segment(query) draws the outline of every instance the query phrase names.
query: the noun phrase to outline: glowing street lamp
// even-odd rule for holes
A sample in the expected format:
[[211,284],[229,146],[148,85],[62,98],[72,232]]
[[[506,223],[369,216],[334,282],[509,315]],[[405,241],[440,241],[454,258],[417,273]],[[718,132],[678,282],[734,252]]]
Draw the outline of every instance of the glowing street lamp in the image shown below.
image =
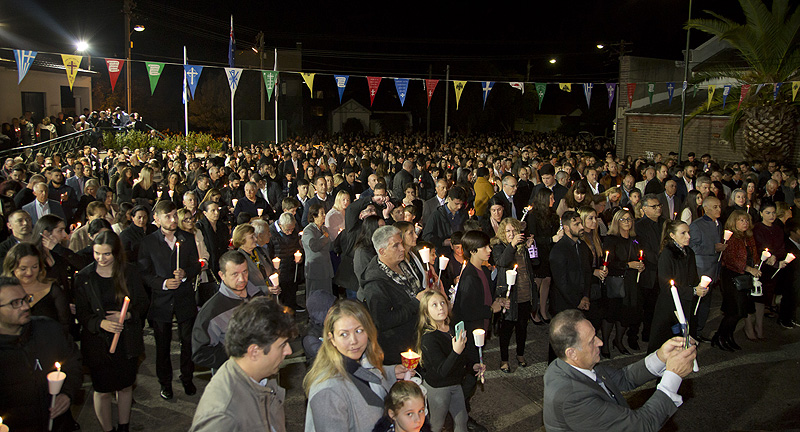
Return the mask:
[[596,45],[597,49],[604,49],[604,45],[602,44],[598,44]]
[[549,60],[549,61],[550,64],[554,64],[558,61],[554,58],[553,58]]
[[76,47],[77,51],[82,52],[88,51],[89,45],[86,41],[81,40],[81,41],[76,42]]

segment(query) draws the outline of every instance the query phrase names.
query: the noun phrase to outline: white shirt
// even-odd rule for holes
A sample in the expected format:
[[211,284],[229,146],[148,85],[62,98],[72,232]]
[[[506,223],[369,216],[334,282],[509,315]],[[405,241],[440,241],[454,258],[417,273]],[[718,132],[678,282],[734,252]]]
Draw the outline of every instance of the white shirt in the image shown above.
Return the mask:
[[35,200],[38,218],[40,218],[45,215],[47,215],[51,213],[49,206],[49,200],[42,204],[39,200]]

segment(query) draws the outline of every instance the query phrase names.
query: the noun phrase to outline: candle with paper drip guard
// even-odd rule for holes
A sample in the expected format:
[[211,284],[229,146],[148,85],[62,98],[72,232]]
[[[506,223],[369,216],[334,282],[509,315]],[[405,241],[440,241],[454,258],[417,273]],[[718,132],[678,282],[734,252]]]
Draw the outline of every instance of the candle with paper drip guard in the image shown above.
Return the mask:
[[235,198],[231,200],[232,202],[233,207],[235,208],[238,202],[238,199],[235,199]]
[[9,427],[3,423],[2,417],[0,417],[0,432],[9,432]]
[[263,214],[264,209],[262,208],[258,208],[257,210],[257,214],[260,218]]
[[[506,271],[506,278],[508,286],[506,298],[510,298],[511,287],[515,284],[517,275],[517,269],[519,265],[515,264],[514,268]],[[503,313],[506,313],[507,308],[503,308]]]
[[[687,349],[690,347],[689,324],[684,314],[677,289],[675,285],[674,280],[670,280],[672,297],[675,305],[675,312],[679,322],[682,326],[683,335],[685,339],[684,348]],[[700,371],[696,359],[693,364],[693,371],[696,372]]]
[[403,379],[406,381],[410,381],[412,374],[412,370],[416,368],[419,363],[421,356],[417,353],[410,349],[406,352],[401,353],[402,360],[402,365],[408,369],[405,373]]
[[[476,329],[472,331],[475,344],[479,351],[479,362],[482,369],[483,367],[482,346],[483,348],[485,340],[485,330],[481,329]],[[485,381],[483,373],[482,372],[480,377],[482,385]]]
[[[712,280],[709,276],[703,275],[701,278],[700,282],[700,286],[707,289],[710,284]],[[694,310],[694,314],[696,317],[700,301],[700,299],[698,299],[697,303]]]
[[[795,258],[795,255],[791,253],[787,253],[787,254],[783,261],[781,262],[783,262],[787,265],[792,262]],[[772,278],[776,278],[775,277],[780,270],[780,268],[778,268],[773,275]]]
[[281,261],[281,259],[277,257],[272,259],[273,268],[277,271],[278,271]]
[[295,269],[294,282],[298,281],[297,280],[297,276],[298,272],[299,264],[302,259],[302,254],[298,249],[298,251],[294,253]]
[[[117,324],[123,325],[125,318],[130,302],[130,298],[125,295],[123,305],[121,309],[120,316]],[[121,333],[116,333],[113,338],[110,348],[109,353],[114,354],[120,338]]]
[[[639,259],[638,259],[640,263],[643,262],[643,250],[640,250],[639,257]],[[637,277],[636,282],[639,283],[640,276],[642,272],[641,271],[637,273]]]
[[760,258],[760,262],[758,268],[760,270],[764,262],[770,258],[772,256],[767,247],[765,249],[761,254]]
[[170,190],[169,189],[168,194],[172,200],[174,194],[174,190]]
[[[723,237],[723,244],[726,244],[733,234],[733,232],[729,230],[724,230]],[[719,261],[720,263],[722,254],[725,251],[722,251],[719,256],[718,259],[718,263]]]
[[449,263],[449,258],[443,255],[439,257],[439,277],[441,280],[441,272],[446,268]]
[[419,250],[419,254],[421,259],[427,270],[428,265],[430,262],[430,250],[428,247],[424,247]]
[[[56,397],[61,391],[63,385],[67,375],[63,372],[61,372],[61,365],[58,361],[54,364],[58,371],[47,373],[48,391],[52,398],[51,403],[51,409],[55,408]],[[53,419],[51,418],[48,425],[48,431],[51,431],[53,426]]]

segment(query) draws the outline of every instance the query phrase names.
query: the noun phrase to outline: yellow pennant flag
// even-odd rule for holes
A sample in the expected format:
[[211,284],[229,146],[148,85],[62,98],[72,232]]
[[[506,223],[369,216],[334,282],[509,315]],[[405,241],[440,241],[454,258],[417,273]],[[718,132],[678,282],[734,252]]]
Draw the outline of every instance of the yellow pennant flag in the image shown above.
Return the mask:
[[709,85],[707,95],[708,93],[707,109],[710,109],[710,105],[713,98],[714,93],[716,88],[716,85]]
[[62,58],[65,68],[67,75],[70,90],[72,90],[74,82],[82,60],[82,56],[78,55],[69,55],[61,54]]
[[302,76],[309,89],[309,90],[313,92],[313,84],[315,73],[301,73]]
[[455,92],[456,98],[456,109],[458,109],[458,106],[462,92],[467,82],[468,81],[454,81]]
[[797,96],[798,90],[800,90],[800,81],[796,81],[792,82],[792,88],[793,102]]
[[559,83],[559,87],[562,91],[571,92],[571,83]]

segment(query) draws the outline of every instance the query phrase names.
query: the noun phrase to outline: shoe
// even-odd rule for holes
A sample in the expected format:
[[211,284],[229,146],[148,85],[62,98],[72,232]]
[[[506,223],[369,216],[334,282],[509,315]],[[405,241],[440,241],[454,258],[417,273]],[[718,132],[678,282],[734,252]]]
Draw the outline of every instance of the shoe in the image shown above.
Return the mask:
[[509,374],[511,373],[508,363],[503,363],[500,367],[500,371],[504,373]]
[[169,385],[164,386],[162,384],[160,393],[160,397],[166,400],[170,400],[174,397],[172,387],[173,386]]
[[469,417],[468,420],[467,426],[467,430],[471,432],[488,432],[487,428],[480,424],[471,417]]
[[190,381],[183,384],[184,391],[187,396],[192,396],[196,394],[197,393],[197,389],[193,382]]
[[704,337],[706,336],[700,335],[696,335],[698,336],[694,339],[701,343],[707,343],[711,342],[711,339]]
[[716,347],[724,351],[733,352],[734,350],[726,344],[724,344],[721,340],[719,333],[715,333],[712,338],[711,341],[711,345],[712,347]]
[[628,345],[631,349],[635,351],[639,351],[640,349],[640,347],[637,340],[634,340],[629,338],[628,341]]
[[609,350],[604,346],[605,347],[601,348],[601,355],[602,357],[607,359],[611,359],[611,354]]
[[620,342],[614,341],[613,345],[621,354],[626,355],[631,355],[631,352],[625,348],[623,344]]
[[525,358],[523,356],[521,361],[520,359],[520,356],[517,357],[518,365],[523,368],[524,368],[528,366],[528,364]]
[[129,432],[130,429],[129,428],[130,424],[129,423],[127,424],[119,424],[117,427],[117,432]]
[[545,325],[545,321],[541,320],[538,310],[535,314],[531,313],[530,318],[534,325],[538,326]]
[[725,343],[731,348],[735,350],[742,350],[741,346],[738,345],[735,341],[732,335],[731,335],[726,338],[725,337],[724,343]]

